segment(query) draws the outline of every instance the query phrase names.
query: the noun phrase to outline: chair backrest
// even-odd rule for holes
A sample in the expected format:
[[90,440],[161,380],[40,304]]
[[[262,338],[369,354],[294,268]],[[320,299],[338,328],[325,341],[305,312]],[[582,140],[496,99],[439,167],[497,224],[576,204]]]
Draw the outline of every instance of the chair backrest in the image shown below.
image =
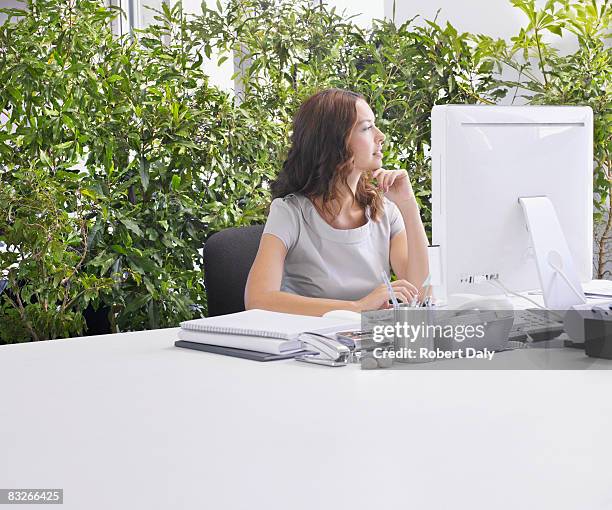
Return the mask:
[[203,252],[205,285],[207,294],[208,316],[213,316],[242,311],[245,309],[244,300],[244,292],[248,275],[258,250],[259,244],[263,231],[264,225],[255,225],[246,227],[229,228],[214,234],[206,241]]

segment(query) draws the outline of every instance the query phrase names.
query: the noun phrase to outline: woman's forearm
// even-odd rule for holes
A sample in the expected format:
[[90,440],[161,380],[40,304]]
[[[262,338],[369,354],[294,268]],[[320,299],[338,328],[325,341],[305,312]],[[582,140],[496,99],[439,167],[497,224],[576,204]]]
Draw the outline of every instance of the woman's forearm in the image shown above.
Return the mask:
[[245,303],[247,309],[262,309],[294,314],[320,316],[332,310],[348,310],[359,312],[360,309],[357,301],[350,301],[320,298],[305,297],[286,292],[278,291],[269,291],[252,298],[248,298]]
[[428,247],[429,243],[424,226],[421,219],[416,199],[412,198],[396,204],[401,212],[404,221],[407,239],[407,280],[419,287],[423,284],[429,274]]

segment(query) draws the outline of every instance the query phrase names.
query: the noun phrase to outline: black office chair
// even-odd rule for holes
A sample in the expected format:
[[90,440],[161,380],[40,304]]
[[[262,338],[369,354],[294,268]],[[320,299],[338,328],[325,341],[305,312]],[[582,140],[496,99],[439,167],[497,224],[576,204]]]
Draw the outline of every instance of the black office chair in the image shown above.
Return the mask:
[[205,243],[203,252],[205,285],[207,294],[208,312],[209,317],[241,311],[245,311],[244,294],[247,277],[257,252],[264,225],[254,225],[249,227],[230,228],[213,234]]

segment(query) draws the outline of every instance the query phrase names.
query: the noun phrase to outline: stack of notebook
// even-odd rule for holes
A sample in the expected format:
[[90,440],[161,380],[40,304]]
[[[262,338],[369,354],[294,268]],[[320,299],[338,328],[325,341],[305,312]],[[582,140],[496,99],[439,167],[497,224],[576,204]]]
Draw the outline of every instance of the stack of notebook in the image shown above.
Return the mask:
[[301,335],[306,333],[331,334],[356,325],[344,319],[338,319],[297,315],[261,310],[249,310],[243,312],[208,318],[198,319],[182,322],[178,335],[179,341],[175,342],[175,346],[262,361],[292,358],[306,352],[300,339]]

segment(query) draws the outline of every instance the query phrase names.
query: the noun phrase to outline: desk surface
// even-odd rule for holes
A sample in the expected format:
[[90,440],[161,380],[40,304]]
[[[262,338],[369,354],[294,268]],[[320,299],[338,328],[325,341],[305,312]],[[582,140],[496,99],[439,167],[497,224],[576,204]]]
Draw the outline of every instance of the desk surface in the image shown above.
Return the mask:
[[356,366],[335,369],[287,361],[261,363],[175,348],[176,329],[163,330],[0,347],[0,488],[64,488],[64,507],[68,509],[230,509],[425,508],[514,509],[519,508],[612,509],[611,371],[362,371]]

